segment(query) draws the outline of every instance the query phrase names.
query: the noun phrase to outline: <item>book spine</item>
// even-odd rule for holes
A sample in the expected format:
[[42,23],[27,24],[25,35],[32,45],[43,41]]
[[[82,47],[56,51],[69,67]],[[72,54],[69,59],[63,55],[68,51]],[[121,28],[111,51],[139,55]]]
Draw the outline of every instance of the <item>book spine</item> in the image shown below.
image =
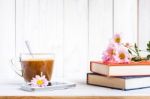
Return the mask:
[[93,73],[103,75],[109,77],[110,77],[109,73],[108,75],[104,74],[101,74],[97,72],[93,71],[92,67],[93,68],[92,62],[93,63],[97,63],[99,62],[95,62],[91,61],[90,64],[90,71]]
[[93,72],[92,69],[92,62],[90,62],[90,71]]
[[100,87],[103,87],[108,88],[121,90],[126,91],[130,89],[117,88],[105,86],[100,85],[96,84],[89,83],[89,75],[93,75],[93,73],[87,73],[87,78],[86,79],[88,80],[85,82],[89,85]]
[[86,80],[86,84],[88,84],[89,78],[88,80],[89,76],[88,78],[89,73],[87,73]]

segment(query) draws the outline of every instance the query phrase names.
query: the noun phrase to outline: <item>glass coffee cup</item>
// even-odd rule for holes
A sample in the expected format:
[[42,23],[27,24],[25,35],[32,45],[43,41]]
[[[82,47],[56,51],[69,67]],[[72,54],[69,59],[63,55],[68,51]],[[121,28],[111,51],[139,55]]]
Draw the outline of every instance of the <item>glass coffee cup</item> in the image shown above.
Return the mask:
[[51,81],[53,71],[54,61],[54,54],[50,53],[33,53],[32,55],[27,53],[23,53],[25,54],[20,54],[19,61],[21,65],[21,72],[20,72],[16,69],[17,63],[17,61],[14,61],[12,58],[12,66],[14,67],[14,71],[19,75],[24,78],[25,81],[27,82],[31,82],[32,79],[35,78],[36,75],[39,75],[40,77],[41,74],[45,76],[45,78],[49,81]]

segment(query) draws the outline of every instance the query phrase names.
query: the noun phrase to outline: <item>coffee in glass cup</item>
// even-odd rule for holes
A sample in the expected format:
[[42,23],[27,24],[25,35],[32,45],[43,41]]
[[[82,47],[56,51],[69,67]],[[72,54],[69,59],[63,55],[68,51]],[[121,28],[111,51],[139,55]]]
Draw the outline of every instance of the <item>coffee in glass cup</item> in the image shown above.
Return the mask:
[[[21,71],[22,71],[21,74],[17,71],[14,71],[18,74],[23,77],[26,82],[31,82],[32,79],[37,75],[42,75],[40,74],[44,75],[47,80],[50,81],[52,76],[53,71],[54,59],[54,54],[42,53],[33,53],[35,54],[30,55],[32,54],[22,54],[20,55]],[[16,65],[13,63],[12,61],[13,65]]]

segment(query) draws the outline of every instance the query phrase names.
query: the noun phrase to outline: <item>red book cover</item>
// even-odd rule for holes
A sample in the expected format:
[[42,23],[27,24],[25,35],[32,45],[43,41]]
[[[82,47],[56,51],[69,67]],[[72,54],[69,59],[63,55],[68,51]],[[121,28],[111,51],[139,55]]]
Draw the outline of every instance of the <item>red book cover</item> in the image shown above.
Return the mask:
[[[100,74],[108,76],[145,76],[150,75],[150,70],[149,72],[150,67],[149,67],[150,65],[150,61],[142,61],[138,62],[122,63],[109,63],[111,62],[107,63],[103,63],[102,61],[91,61],[90,64],[90,70],[91,72]],[[106,72],[108,72],[103,74],[101,70],[100,71],[96,69],[96,70],[94,69],[93,71],[93,67],[95,68],[96,67],[94,66],[91,65],[94,63],[99,64],[101,65],[99,66],[105,66],[103,67],[107,69]],[[110,67],[115,67],[115,69],[113,68],[113,70],[118,70],[117,72],[111,72],[111,70],[112,68]],[[99,68],[101,67],[96,66],[97,67]],[[126,68],[127,66],[128,68],[128,69]],[[140,69],[138,68],[139,66],[140,68]],[[107,67],[108,65],[108,69]],[[131,65],[131,69],[130,67]],[[131,71],[132,69],[132,73]],[[122,73],[123,72],[125,73]]]
[[92,63],[105,64],[103,65],[112,66],[128,66],[126,65],[133,66],[137,66],[140,65],[138,66],[142,65],[142,66],[146,65],[150,66],[150,61],[144,61],[136,62],[122,63],[113,63],[115,62],[104,63],[101,61],[91,61],[90,63],[90,67]]

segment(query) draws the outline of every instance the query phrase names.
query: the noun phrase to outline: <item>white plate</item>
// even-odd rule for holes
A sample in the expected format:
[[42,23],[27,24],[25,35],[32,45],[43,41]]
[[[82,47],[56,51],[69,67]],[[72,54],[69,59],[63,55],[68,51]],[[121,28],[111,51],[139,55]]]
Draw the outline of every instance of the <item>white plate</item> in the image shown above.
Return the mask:
[[21,89],[25,91],[29,91],[42,90],[49,90],[50,91],[55,90],[59,90],[71,88],[76,86],[76,84],[75,83],[65,82],[52,82],[51,85],[49,85],[45,87],[33,87],[29,84],[23,84],[21,87]]

